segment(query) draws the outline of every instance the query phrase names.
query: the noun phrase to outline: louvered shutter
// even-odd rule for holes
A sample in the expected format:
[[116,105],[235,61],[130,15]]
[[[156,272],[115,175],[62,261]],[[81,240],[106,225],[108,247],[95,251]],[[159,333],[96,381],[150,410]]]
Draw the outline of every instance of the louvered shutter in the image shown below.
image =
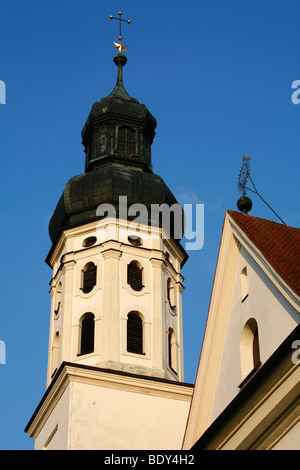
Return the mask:
[[138,354],[143,354],[143,329],[142,320],[137,313],[128,313],[127,328],[127,351],[132,352]]
[[130,285],[132,289],[136,291],[140,291],[143,287],[142,280],[142,271],[138,266],[136,263],[131,263],[128,265],[127,280],[128,284]]
[[172,348],[171,337],[171,333],[169,330],[168,335],[168,364],[171,369],[172,367]]
[[92,265],[87,267],[85,271],[83,273],[83,284],[82,291],[85,293],[90,293],[93,288],[96,284],[97,269],[95,265]]
[[81,329],[81,346],[80,353],[82,354],[86,354],[90,353],[94,351],[94,316],[93,314],[89,314],[82,320]]

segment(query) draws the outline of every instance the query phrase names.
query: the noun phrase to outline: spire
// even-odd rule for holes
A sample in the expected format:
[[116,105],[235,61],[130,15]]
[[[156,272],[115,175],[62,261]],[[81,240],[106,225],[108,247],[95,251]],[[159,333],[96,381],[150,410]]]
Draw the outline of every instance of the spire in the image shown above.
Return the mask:
[[122,51],[126,51],[126,46],[122,45],[121,22],[132,23],[121,18],[122,12],[119,12],[119,18],[109,17],[120,21],[119,42],[114,45],[119,51],[113,59],[115,64],[118,68],[117,79],[114,89],[110,94],[94,104],[82,131],[82,142],[85,148],[86,159],[84,171],[88,172],[108,163],[132,167],[147,172],[152,171],[151,156],[151,145],[155,135],[156,121],[145,105],[129,95],[124,87],[123,78],[123,68],[127,62],[127,58]]
[[136,99],[131,97],[127,92],[124,86],[123,81],[123,68],[127,62],[127,58],[124,54],[120,53],[119,53],[113,59],[118,68],[117,80],[116,85],[114,89],[108,97],[111,98],[116,98],[129,101],[132,101],[137,103],[139,101]]
[[110,19],[114,19],[119,21],[119,32],[118,43],[114,42],[114,48],[119,50],[119,54],[116,55],[113,60],[118,67],[117,83],[113,91],[109,96],[111,98],[117,98],[130,101],[139,102],[130,96],[125,89],[123,82],[123,68],[127,62],[127,57],[121,52],[123,51],[127,52],[126,46],[122,44],[122,37],[121,26],[122,22],[131,23],[131,20],[125,20],[121,18],[123,12],[118,11],[119,18],[114,17],[110,14]]

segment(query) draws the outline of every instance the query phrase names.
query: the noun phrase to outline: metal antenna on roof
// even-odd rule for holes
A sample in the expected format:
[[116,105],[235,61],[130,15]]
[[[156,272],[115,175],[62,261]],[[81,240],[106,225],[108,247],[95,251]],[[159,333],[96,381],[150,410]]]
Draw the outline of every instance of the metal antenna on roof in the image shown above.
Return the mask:
[[243,156],[243,163],[239,173],[238,182],[238,186],[239,190],[243,193],[241,199],[240,197],[237,203],[238,209],[242,212],[246,214],[251,210],[252,206],[252,202],[250,198],[246,196],[247,189],[246,186],[247,181],[250,176],[250,163],[251,157],[247,157]]
[[[258,192],[256,187],[251,177],[250,170],[250,163],[251,157],[245,157],[243,154],[243,161],[241,169],[239,173],[238,182],[238,188],[242,193],[242,197],[238,200],[237,205],[242,212],[247,213],[252,209],[252,203],[251,199],[246,196],[246,190],[250,191],[256,194],[269,208],[280,220],[285,226],[286,224],[281,218],[271,207]],[[248,179],[252,182],[253,189],[246,186]]]
[[243,196],[246,196],[246,186],[247,180],[250,176],[250,163],[251,157],[245,157],[243,154],[243,161],[242,166],[239,173],[238,184],[239,189],[242,191]]

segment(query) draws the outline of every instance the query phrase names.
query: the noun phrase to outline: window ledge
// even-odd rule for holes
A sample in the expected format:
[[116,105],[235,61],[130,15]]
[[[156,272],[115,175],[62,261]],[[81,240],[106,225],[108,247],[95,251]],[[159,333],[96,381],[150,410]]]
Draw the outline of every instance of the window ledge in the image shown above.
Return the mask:
[[90,356],[95,355],[95,351],[92,351],[84,353],[79,353],[76,355],[77,357]]

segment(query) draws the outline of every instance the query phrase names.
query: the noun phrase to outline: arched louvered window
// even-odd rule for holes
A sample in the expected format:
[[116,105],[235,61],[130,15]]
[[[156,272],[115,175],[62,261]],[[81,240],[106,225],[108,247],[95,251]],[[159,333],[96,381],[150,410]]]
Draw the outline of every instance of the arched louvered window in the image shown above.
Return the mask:
[[143,287],[142,280],[142,269],[138,266],[137,262],[132,262],[128,265],[127,270],[127,281],[131,288],[136,291],[140,291]]
[[54,311],[55,315],[57,316],[59,313],[61,305],[62,293],[62,284],[61,281],[58,285],[56,293],[56,309]]
[[176,341],[175,334],[172,328],[169,328],[168,333],[168,364],[172,371],[176,373]]
[[59,336],[59,332],[57,331],[54,338],[52,349],[52,371],[51,378],[53,378],[58,368],[58,357],[59,345],[59,341],[60,337]]
[[138,354],[143,354],[143,321],[137,312],[131,312],[128,314],[127,325],[127,351]]
[[86,313],[82,319],[81,324],[81,333],[80,350],[80,354],[82,355],[86,354],[91,353],[94,351],[94,332],[95,328],[94,315],[91,313]]
[[120,127],[118,131],[118,150],[120,154],[124,156],[129,157],[133,156],[135,152],[135,131],[131,128],[127,126],[123,126],[125,127]]
[[88,293],[92,291],[92,290],[96,284],[97,278],[97,267],[93,264],[95,263],[88,263],[83,270],[82,286],[82,290],[84,293]]
[[172,309],[175,307],[175,296],[174,287],[172,282],[170,278],[168,278],[167,283],[167,293],[169,304]]

